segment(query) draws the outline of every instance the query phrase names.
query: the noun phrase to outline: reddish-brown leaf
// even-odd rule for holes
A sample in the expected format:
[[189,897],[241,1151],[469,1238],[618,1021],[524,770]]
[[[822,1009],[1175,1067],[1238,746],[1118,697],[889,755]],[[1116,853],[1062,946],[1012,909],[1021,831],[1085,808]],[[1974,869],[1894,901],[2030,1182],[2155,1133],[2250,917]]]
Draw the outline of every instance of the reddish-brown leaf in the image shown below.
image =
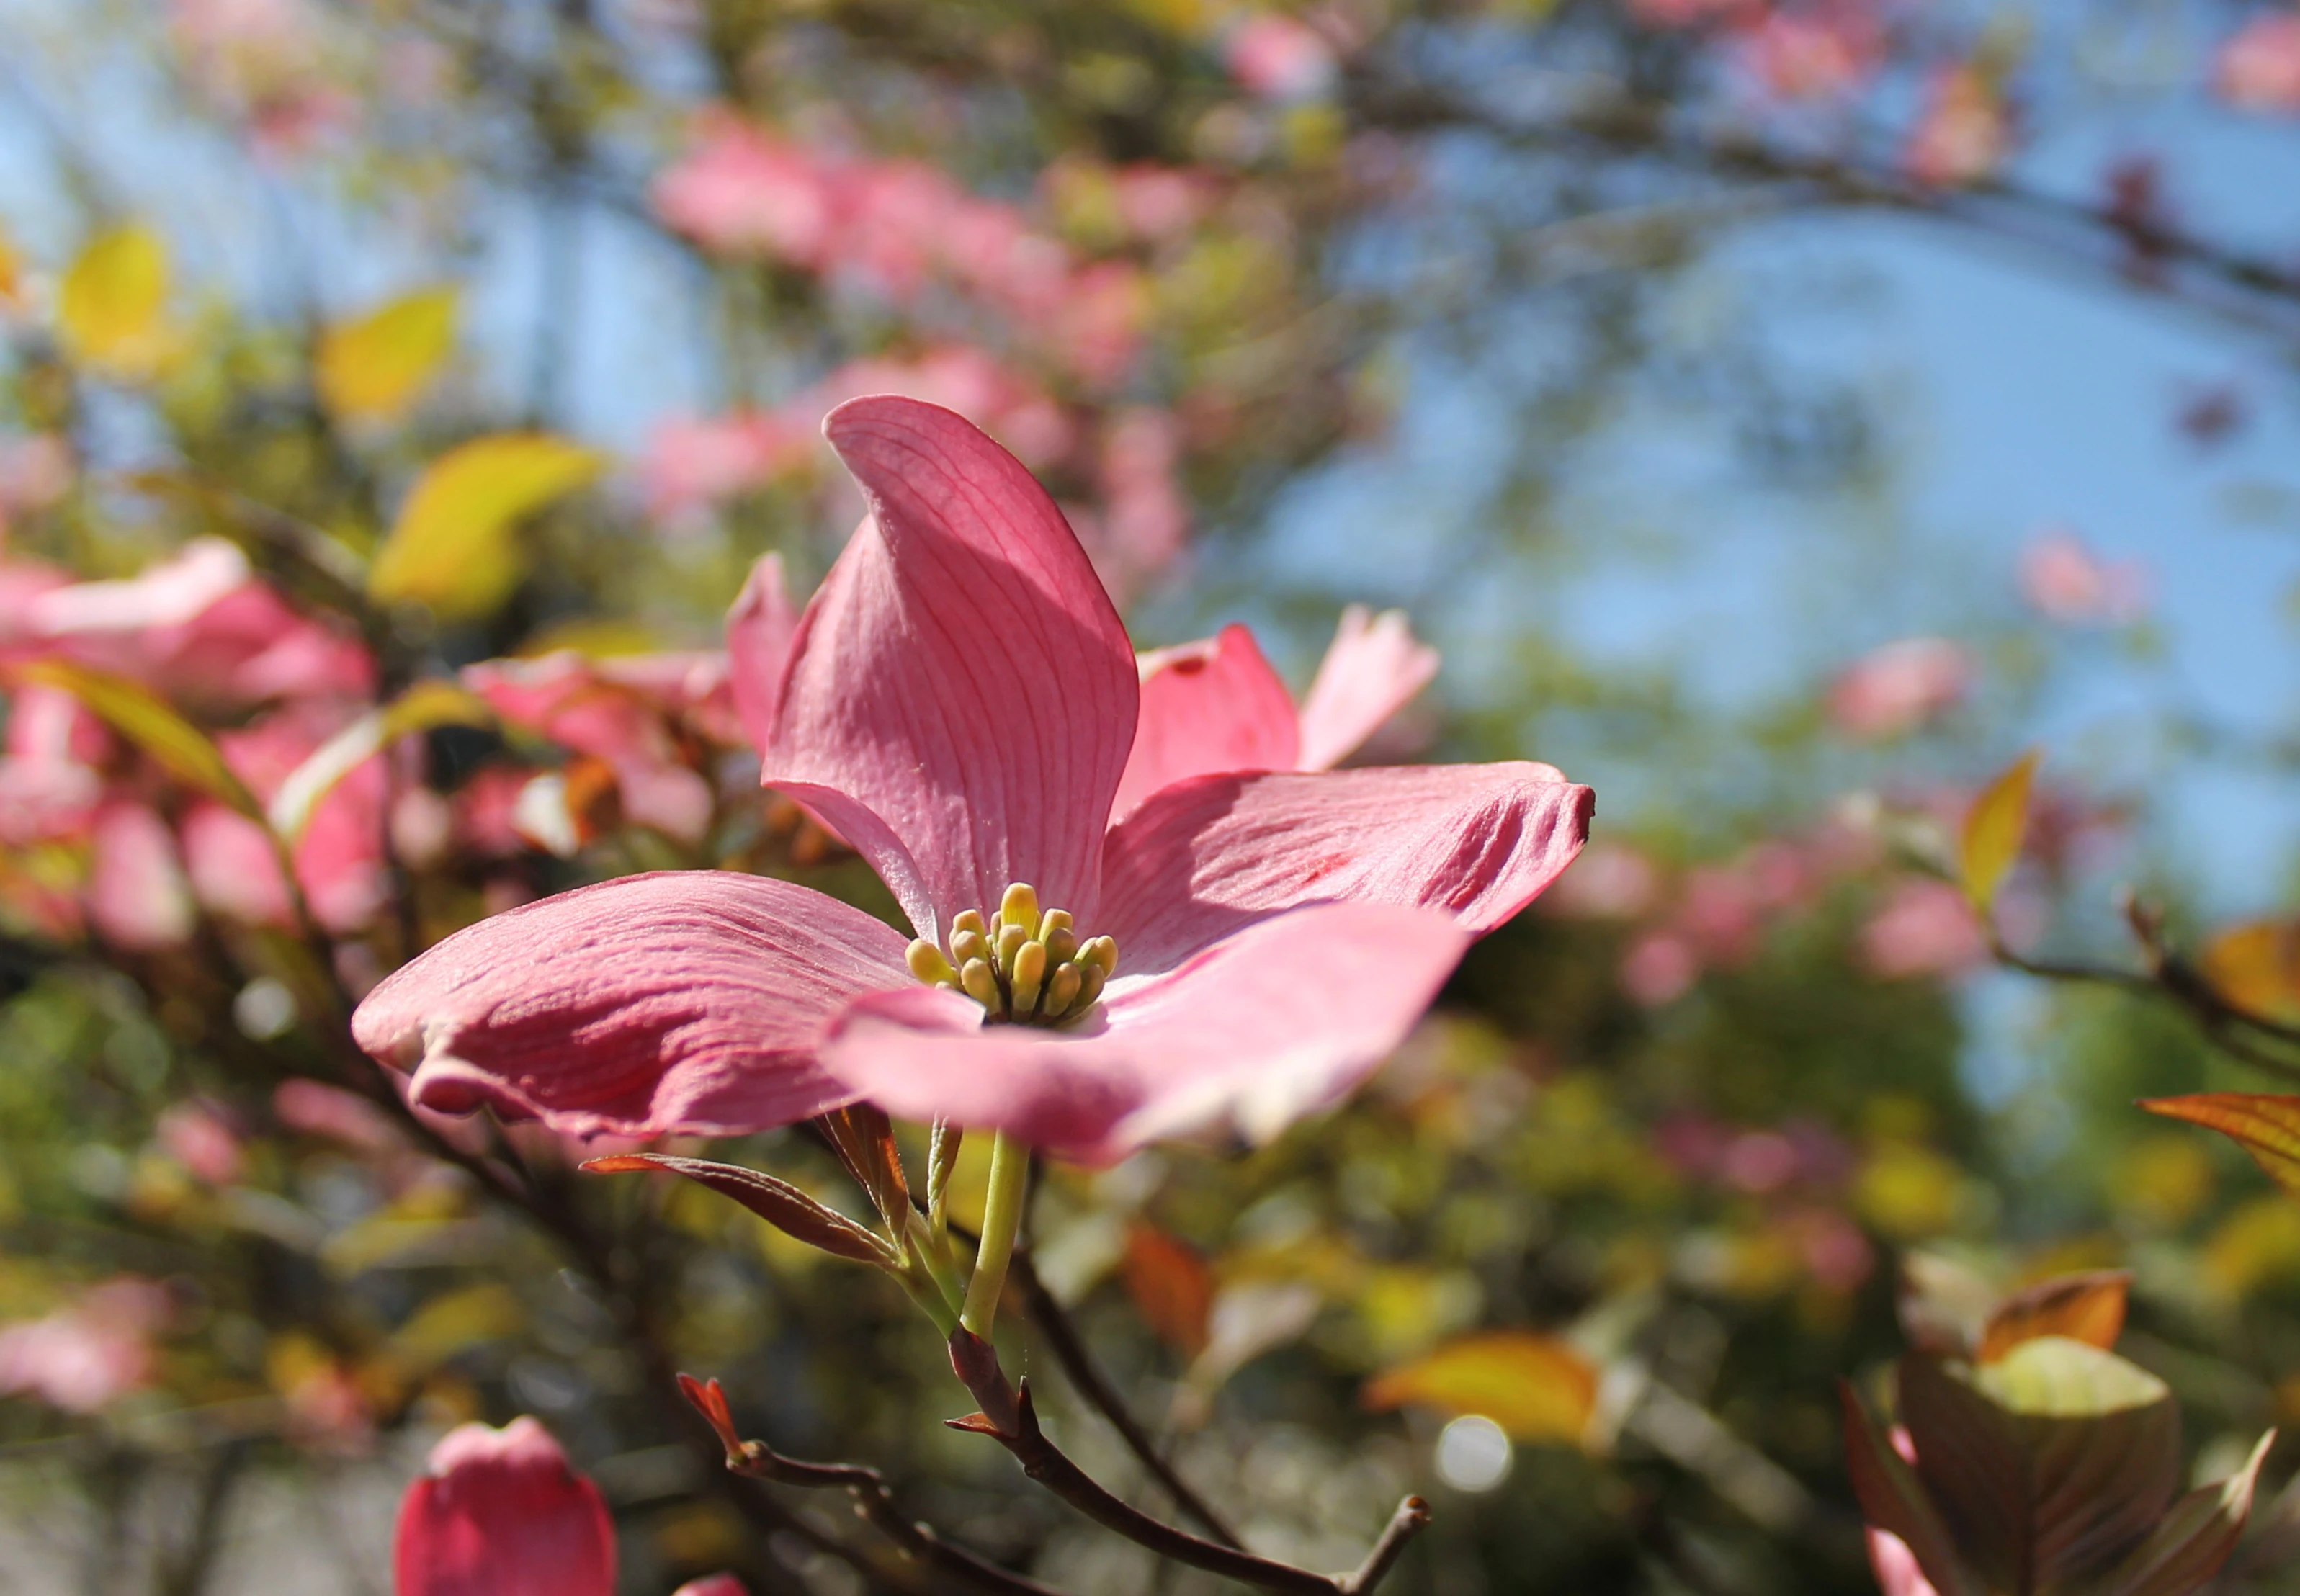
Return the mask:
[[2271,1177],[2288,1191],[2300,1196],[2300,1096],[2240,1093],[2206,1093],[2144,1101],[2138,1106],[2161,1117],[2186,1121],[2218,1130],[2241,1145]]
[[1979,1362],[1996,1362],[2021,1342],[2047,1335],[2062,1336],[2111,1351],[2121,1332],[2126,1312],[2130,1272],[2102,1270],[2056,1277],[2034,1284],[2005,1299],[1989,1317],[1976,1354]]
[[1213,1286],[1211,1272],[1203,1258],[1187,1243],[1146,1223],[1137,1223],[1129,1228],[1122,1269],[1124,1283],[1144,1320],[1159,1337],[1188,1359],[1195,1359],[1207,1346]]
[[1887,1440],[1850,1384],[1840,1381],[1848,1470],[1862,1515],[1871,1527],[1896,1536],[1908,1546],[1928,1581],[1941,1596],[1974,1596],[1975,1585],[1957,1557],[1955,1543],[1938,1509],[1926,1493],[1913,1469]]

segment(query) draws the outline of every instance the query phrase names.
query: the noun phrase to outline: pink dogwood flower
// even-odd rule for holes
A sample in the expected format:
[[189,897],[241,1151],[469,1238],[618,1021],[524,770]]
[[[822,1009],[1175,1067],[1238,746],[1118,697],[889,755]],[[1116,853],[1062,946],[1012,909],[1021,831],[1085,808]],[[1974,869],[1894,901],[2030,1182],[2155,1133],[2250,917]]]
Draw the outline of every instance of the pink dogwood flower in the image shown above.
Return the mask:
[[2135,561],[2104,561],[2071,531],[2055,526],[2039,532],[2022,552],[2019,568],[2020,589],[2028,604],[2048,619],[2071,625],[2129,623],[2144,616],[2149,605],[2149,579],[2146,569]]
[[1585,839],[1593,796],[1541,764],[1209,774],[1164,786],[1123,818],[1112,810],[1136,736],[1140,691],[1131,644],[1076,536],[1025,467],[958,415],[915,401],[875,396],[842,406],[825,427],[871,510],[801,619],[780,674],[751,701],[766,727],[762,780],[834,826],[883,877],[918,934],[915,943],[864,912],[788,882],[719,872],[666,872],[614,880],[523,907],[461,931],[385,980],[354,1014],[354,1036],[375,1057],[411,1071],[412,1101],[433,1110],[495,1107],[576,1135],[738,1134],[796,1120],[866,1097],[898,1116],[995,1128],[1066,1157],[1099,1163],[1154,1139],[1228,1123],[1258,1138],[1346,1093],[1404,1037],[1473,937],[1513,916],[1567,866]]
[[395,1549],[395,1596],[613,1596],[618,1558],[612,1524],[596,1485],[571,1470],[559,1444],[536,1418],[523,1416],[500,1430],[476,1423],[461,1426],[438,1442],[430,1457],[428,1474],[409,1487],[398,1517]]
[[1233,624],[1212,638],[1139,655],[1140,705],[1136,736],[1112,811],[1122,819],[1156,791],[1190,777],[1224,770],[1330,770],[1353,753],[1436,677],[1440,657],[1413,637],[1402,611],[1375,616],[1362,605],[1348,606],[1310,690],[1299,708],[1245,627]]

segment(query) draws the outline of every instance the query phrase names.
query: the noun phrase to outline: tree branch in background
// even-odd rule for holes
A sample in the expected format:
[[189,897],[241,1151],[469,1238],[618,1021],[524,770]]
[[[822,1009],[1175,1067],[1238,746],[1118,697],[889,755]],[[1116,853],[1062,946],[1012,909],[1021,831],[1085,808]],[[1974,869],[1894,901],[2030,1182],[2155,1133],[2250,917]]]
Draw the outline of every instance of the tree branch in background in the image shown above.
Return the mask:
[[2008,948],[1991,928],[1990,943],[1995,959],[2006,967],[2041,979],[2071,984],[2104,985],[2169,1000],[2188,1012],[2213,1043],[2247,1065],[2286,1080],[2300,1084],[2300,1060],[2279,1055],[2273,1046],[2300,1048],[2300,1027],[2256,1014],[2228,1000],[2202,971],[2178,953],[2165,935],[2161,912],[2127,890],[2121,894],[2122,913],[2143,954],[2143,967],[2137,970],[2113,966],[2029,959]]
[[1650,158],[1722,179],[1788,187],[1821,203],[1888,211],[1944,221],[2178,303],[2300,347],[2300,274],[2285,262],[2204,241],[2158,218],[2134,218],[2111,204],[2093,204],[2050,195],[1997,176],[1961,188],[1935,187],[1857,156],[1788,152],[1747,131],[1706,129],[1603,83],[1558,96],[1559,107],[1518,118],[1444,87],[1366,75],[1353,81],[1356,113],[1366,122],[1398,132],[1477,131],[1517,146],[1596,146],[1619,156]]

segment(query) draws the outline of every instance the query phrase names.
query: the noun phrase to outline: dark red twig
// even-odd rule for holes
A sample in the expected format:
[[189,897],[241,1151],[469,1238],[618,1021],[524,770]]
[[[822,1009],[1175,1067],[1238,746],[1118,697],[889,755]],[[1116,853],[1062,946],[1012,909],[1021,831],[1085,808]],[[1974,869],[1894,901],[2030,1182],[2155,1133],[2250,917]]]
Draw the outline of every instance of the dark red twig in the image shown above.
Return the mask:
[[[762,1442],[742,1437],[736,1429],[723,1389],[716,1379],[704,1382],[681,1373],[677,1379],[683,1394],[712,1427],[725,1450],[728,1470],[744,1476],[804,1489],[841,1489],[851,1494],[856,1512],[902,1554],[912,1574],[929,1573],[988,1596],[1059,1596],[1050,1588],[999,1567],[941,1538],[932,1527],[901,1512],[884,1477],[876,1469],[859,1464],[812,1462],[784,1457]],[[914,1588],[937,1593],[950,1587],[943,1583],[917,1583]]]

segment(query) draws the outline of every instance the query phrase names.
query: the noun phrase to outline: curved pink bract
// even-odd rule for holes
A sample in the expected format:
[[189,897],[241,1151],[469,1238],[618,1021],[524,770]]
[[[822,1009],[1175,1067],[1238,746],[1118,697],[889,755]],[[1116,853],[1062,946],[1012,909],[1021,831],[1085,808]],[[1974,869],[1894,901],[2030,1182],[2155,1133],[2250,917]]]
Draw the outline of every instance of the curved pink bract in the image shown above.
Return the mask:
[[357,1009],[353,1034],[363,1050],[413,1074],[412,1100],[424,1108],[462,1113],[488,1103],[515,1118],[539,1117],[563,1133],[647,1135],[675,1127],[701,1134],[732,1134],[804,1118],[851,1101],[854,1094],[813,1067],[813,1045],[821,1026],[859,993],[909,983],[900,935],[857,910],[788,883],[726,872],[662,872],[617,879],[514,909],[459,932],[385,980]]
[[1122,626],[1074,536],[1046,494],[1015,459],[954,413],[913,401],[876,397],[852,401],[830,413],[824,432],[863,488],[872,511],[804,614],[765,753],[763,780],[817,810],[873,863],[922,935],[938,940],[957,911],[995,904],[1008,882],[1030,881],[1046,901],[1090,915],[1097,894],[1100,841],[1132,740],[1138,695],[1133,654]]

